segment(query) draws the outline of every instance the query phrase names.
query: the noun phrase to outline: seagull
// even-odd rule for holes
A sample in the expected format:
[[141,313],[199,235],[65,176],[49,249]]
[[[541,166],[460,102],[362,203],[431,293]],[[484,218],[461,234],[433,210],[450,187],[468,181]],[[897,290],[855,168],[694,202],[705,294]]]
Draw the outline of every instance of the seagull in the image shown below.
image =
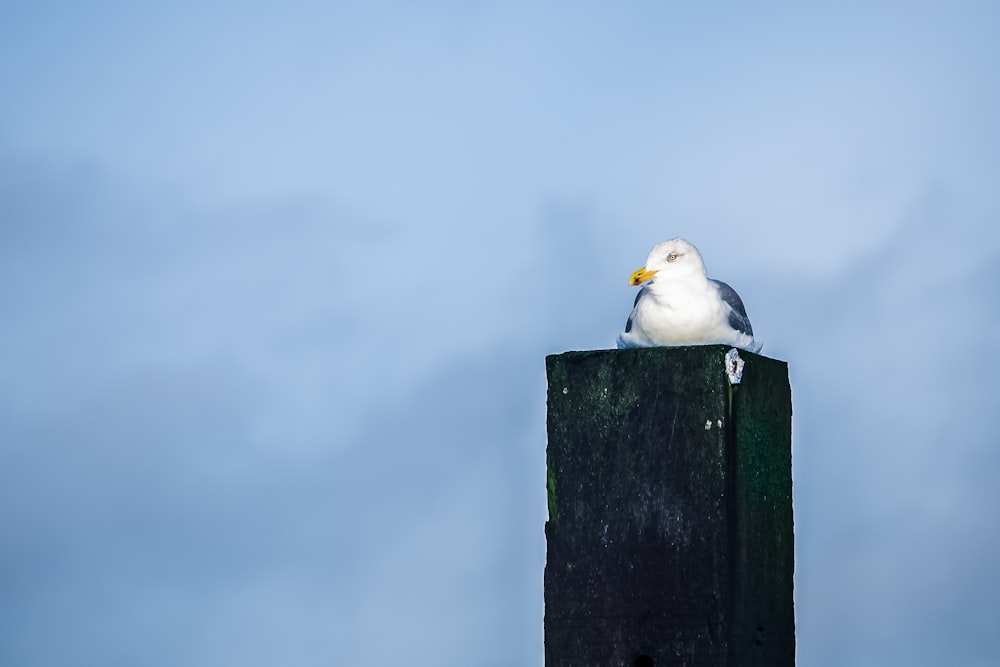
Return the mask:
[[633,287],[646,283],[639,291],[623,332],[618,335],[617,348],[725,344],[757,353],[763,344],[756,341],[743,302],[734,289],[724,282],[708,278],[701,255],[694,245],[676,237],[656,245],[650,252],[645,265],[630,276],[629,282]]

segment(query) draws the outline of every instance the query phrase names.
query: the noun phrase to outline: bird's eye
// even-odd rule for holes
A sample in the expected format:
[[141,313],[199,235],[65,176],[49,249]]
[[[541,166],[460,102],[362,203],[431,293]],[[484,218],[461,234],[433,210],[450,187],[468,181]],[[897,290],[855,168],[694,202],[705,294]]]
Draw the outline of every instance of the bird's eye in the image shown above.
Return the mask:
[[673,262],[677,259],[679,255],[677,253],[671,252],[673,253],[668,254],[667,259],[668,262]]

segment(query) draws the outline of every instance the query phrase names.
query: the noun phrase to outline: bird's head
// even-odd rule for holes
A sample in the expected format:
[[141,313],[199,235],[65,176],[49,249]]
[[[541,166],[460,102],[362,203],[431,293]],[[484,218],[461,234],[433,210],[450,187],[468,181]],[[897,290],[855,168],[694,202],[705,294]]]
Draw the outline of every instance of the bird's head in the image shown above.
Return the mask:
[[692,276],[705,276],[705,268],[699,251],[690,243],[681,239],[671,239],[655,246],[649,254],[645,266],[632,274],[629,280],[631,285],[636,286],[656,278],[682,278]]

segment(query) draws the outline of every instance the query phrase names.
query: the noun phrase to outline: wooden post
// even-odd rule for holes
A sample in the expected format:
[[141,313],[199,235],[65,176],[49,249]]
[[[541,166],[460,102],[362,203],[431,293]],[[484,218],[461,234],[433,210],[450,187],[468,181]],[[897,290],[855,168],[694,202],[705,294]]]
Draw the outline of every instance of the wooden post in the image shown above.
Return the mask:
[[791,400],[786,363],[739,350],[744,365],[739,384],[731,384],[726,362],[727,345],[573,352],[548,357],[548,483],[547,562],[545,570],[545,662],[547,667],[790,667],[794,665],[793,540],[791,469]]

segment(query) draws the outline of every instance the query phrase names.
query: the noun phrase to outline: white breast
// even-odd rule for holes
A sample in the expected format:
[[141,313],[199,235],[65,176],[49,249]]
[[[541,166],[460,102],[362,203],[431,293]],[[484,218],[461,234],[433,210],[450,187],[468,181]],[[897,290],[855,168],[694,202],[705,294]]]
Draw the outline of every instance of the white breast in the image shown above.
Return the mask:
[[650,291],[637,305],[633,328],[652,344],[667,345],[702,344],[709,342],[727,342],[719,340],[720,336],[727,338],[730,332],[727,322],[727,316],[714,293],[714,287],[706,281],[704,288],[687,286],[672,286]]

